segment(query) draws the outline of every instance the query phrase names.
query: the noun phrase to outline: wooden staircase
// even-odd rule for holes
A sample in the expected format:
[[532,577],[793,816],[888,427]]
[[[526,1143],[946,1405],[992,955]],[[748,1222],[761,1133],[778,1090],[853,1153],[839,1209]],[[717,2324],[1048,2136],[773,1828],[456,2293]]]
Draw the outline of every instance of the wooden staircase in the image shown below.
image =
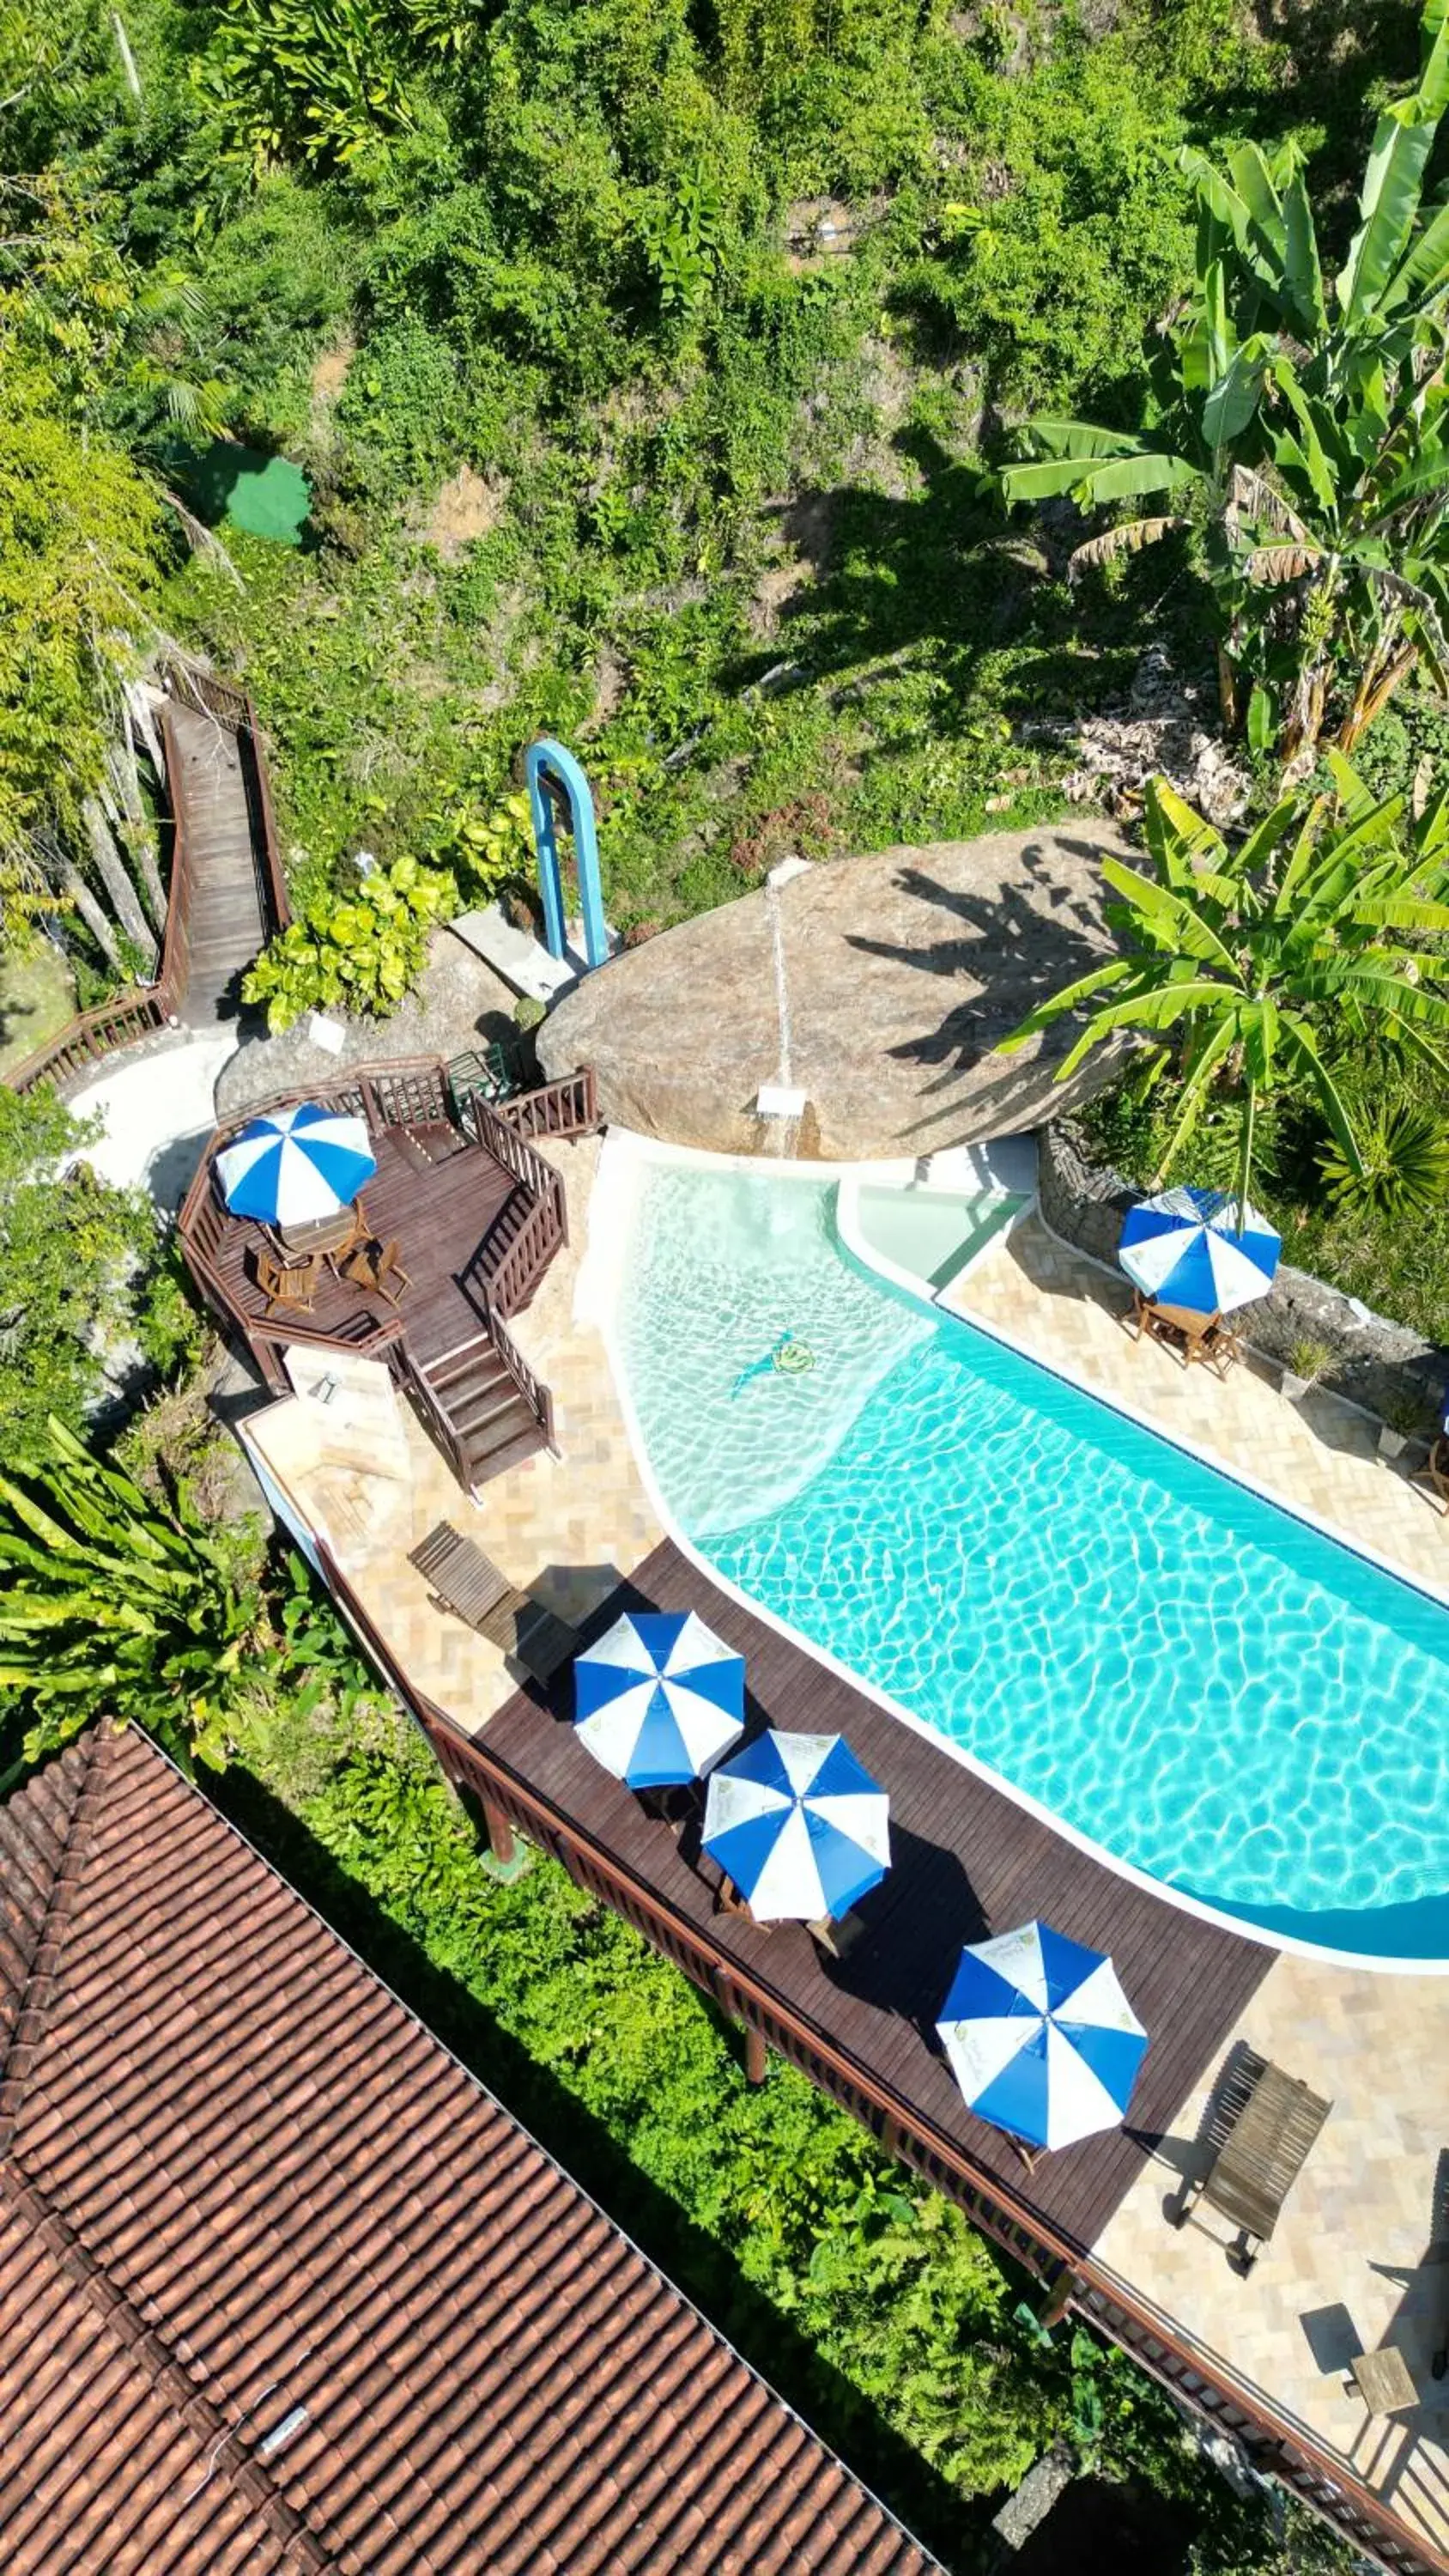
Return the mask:
[[416,1367],[417,1386],[461,1483],[474,1492],[491,1479],[550,1445],[550,1426],[519,1381],[518,1367],[498,1348],[496,1326],[439,1358]]

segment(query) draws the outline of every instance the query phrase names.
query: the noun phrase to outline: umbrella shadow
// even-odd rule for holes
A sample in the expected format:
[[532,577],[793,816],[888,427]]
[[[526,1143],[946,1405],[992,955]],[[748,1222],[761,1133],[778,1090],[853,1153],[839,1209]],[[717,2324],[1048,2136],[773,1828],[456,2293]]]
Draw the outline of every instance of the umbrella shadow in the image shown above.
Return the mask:
[[839,1992],[911,2026],[934,2056],[943,2054],[934,2026],[963,1946],[985,1940],[992,1928],[980,1897],[959,1856],[891,1818],[891,1868],[884,1881],[851,1910],[861,1929],[841,1958],[821,1958],[822,1973]]

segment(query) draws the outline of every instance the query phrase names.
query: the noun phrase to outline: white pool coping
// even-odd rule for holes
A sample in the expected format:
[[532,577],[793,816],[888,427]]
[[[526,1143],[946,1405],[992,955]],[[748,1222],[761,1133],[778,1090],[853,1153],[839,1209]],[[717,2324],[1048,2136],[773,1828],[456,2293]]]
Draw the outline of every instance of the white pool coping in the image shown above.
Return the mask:
[[[1105,1868],[1162,1901],[1266,1948],[1369,1973],[1449,1977],[1449,1959],[1392,1956],[1337,1948],[1264,1926],[1170,1885],[1111,1851],[1012,1782],[733,1581],[706,1557],[677,1520],[654,1475],[617,1336],[618,1304],[642,1169],[647,1163],[686,1164],[714,1170],[736,1169],[819,1186],[822,1180],[850,1178],[903,1184],[917,1169],[913,1159],[861,1164],[789,1161],[681,1147],[613,1125],[605,1136],[587,1215],[587,1242],[576,1281],[574,1315],[597,1331],[604,1346],[635,1465],[658,1522],[679,1552],[719,1590],[803,1652]],[[1199,1444],[1165,1431],[1141,1413],[1094,1388],[1082,1388],[1018,1339],[981,1318],[943,1308],[902,1272],[893,1283],[931,1314],[979,1333],[1224,1479],[1449,1611],[1449,1591],[1412,1578],[1399,1566],[1257,1480],[1229,1469]],[[1003,1239],[994,1235],[982,1253]]]

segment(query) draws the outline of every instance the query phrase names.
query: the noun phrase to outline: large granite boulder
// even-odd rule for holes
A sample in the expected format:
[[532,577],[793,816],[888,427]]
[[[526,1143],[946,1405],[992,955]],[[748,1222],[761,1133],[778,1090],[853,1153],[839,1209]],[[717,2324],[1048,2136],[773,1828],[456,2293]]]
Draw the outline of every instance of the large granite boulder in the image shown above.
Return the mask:
[[997,833],[972,842],[897,848],[811,867],[771,894],[759,889],[618,956],[567,994],[538,1033],[539,1056],[550,1078],[591,1064],[606,1119],[676,1142],[727,1151],[771,1150],[771,1130],[753,1111],[757,1092],[782,1078],[771,904],[777,904],[789,1014],[789,1080],[809,1097],[796,1151],[835,1160],[925,1154],[958,1142],[1024,1130],[1090,1096],[1104,1078],[1100,1060],[1057,1089],[1051,1079],[1072,1041],[1065,1029],[1006,1059],[992,1051],[1035,1003],[1112,952],[1102,915],[1101,852],[1124,848],[1107,826]]

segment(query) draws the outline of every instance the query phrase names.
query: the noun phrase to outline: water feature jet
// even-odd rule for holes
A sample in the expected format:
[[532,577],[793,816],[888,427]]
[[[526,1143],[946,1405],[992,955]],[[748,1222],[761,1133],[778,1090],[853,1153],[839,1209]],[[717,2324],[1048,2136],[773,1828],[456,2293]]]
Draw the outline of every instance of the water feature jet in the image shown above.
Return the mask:
[[757,1151],[789,1159],[796,1154],[809,1095],[793,1081],[791,1054],[791,1023],[780,898],[781,889],[812,864],[793,853],[777,863],[765,876],[765,903],[770,924],[778,1023],[778,1061],[774,1080],[759,1087],[753,1109],[760,1124]]

